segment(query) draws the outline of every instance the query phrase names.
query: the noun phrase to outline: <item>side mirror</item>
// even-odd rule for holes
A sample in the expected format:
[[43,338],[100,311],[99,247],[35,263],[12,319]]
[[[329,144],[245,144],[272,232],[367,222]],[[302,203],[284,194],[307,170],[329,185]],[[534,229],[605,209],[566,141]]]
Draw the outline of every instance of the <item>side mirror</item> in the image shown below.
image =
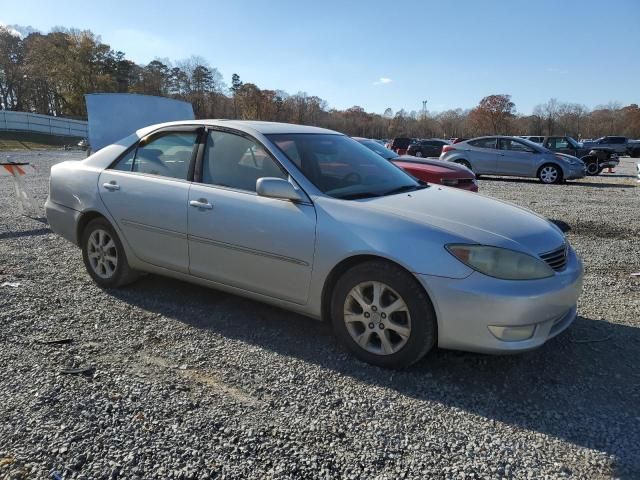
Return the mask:
[[256,193],[260,196],[289,200],[295,202],[304,200],[304,199],[291,183],[284,179],[272,177],[264,177],[258,179],[256,183]]

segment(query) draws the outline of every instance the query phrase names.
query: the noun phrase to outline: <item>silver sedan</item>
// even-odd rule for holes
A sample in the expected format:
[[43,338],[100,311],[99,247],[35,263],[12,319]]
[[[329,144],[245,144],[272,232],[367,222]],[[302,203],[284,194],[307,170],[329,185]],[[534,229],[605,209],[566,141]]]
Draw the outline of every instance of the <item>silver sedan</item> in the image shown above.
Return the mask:
[[470,169],[477,175],[494,175],[538,178],[541,182],[546,184],[559,183],[568,180],[583,178],[586,174],[586,167],[583,161],[570,155],[554,152],[538,144],[523,138],[496,136],[476,138],[443,147],[440,160],[458,163]]
[[52,167],[46,214],[52,229],[80,247],[89,276],[102,288],[120,287],[134,280],[141,271],[164,275],[250,297],[319,319],[331,321],[338,338],[362,360],[385,367],[405,367],[420,359],[435,346],[490,353],[532,350],[568,327],[574,319],[583,276],[582,264],[560,230],[545,219],[516,206],[454,188],[422,183],[351,138],[321,128],[264,122],[206,120],[170,123],[147,127],[81,161],[67,161]]

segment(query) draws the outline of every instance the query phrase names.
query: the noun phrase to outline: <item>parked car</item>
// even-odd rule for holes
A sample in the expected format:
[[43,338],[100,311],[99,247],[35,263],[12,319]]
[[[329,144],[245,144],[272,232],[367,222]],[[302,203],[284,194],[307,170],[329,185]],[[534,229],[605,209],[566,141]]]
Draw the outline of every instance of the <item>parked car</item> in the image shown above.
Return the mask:
[[615,150],[601,145],[597,145],[590,147],[585,147],[570,136],[547,136],[543,138],[542,145],[546,148],[552,151],[571,155],[579,158],[585,163],[587,175],[598,175],[605,168],[613,168],[619,164],[619,157]]
[[521,136],[518,138],[522,138],[538,144],[542,144],[544,140],[544,136]]
[[582,144],[584,148],[588,148],[605,147],[613,150],[620,155],[628,155],[634,158],[640,157],[640,142],[626,138],[628,137],[618,136],[605,136],[590,142],[584,141]]
[[449,141],[438,139],[425,139],[423,140],[419,140],[409,145],[406,154],[417,157],[439,157],[442,151],[443,145],[449,145]]
[[120,287],[134,280],[138,272],[152,272],[254,298],[318,319],[330,320],[338,338],[362,360],[384,367],[403,367],[416,362],[435,346],[490,353],[513,352],[534,349],[566,329],[574,321],[583,275],[582,263],[558,227],[523,208],[458,189],[425,185],[351,138],[322,128],[254,121],[194,120],[149,126],[83,160],[65,161],[52,167],[46,212],[52,230],[79,246],[89,275],[102,288]]
[[468,138],[458,137],[450,139],[450,144],[455,144],[463,141],[468,140]]
[[440,160],[458,163],[472,170],[477,176],[482,174],[539,178],[542,183],[559,183],[566,180],[576,179],[584,177],[586,173],[586,168],[584,162],[577,158],[569,155],[552,152],[544,147],[528,140],[517,137],[499,136],[490,136],[477,138],[444,147]]
[[416,141],[416,139],[405,137],[397,137],[399,138],[394,138],[388,148],[393,151],[399,154],[399,155],[403,155],[407,154],[408,149],[411,144]]
[[357,141],[384,158],[388,160],[420,180],[427,182],[451,186],[477,192],[478,188],[477,182],[474,173],[465,167],[437,160],[412,157],[407,155],[401,156],[390,150],[379,145],[373,140],[360,137],[352,137]]

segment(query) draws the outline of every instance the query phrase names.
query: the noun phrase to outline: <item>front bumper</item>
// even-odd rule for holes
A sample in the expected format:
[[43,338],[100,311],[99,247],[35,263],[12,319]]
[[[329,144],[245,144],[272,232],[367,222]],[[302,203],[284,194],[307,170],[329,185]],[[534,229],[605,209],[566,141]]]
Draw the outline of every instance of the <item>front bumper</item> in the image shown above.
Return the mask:
[[[465,279],[452,279],[427,275],[416,275],[431,297],[438,320],[438,346],[443,348],[495,354],[521,352],[536,348],[566,329],[577,316],[577,301],[582,288],[583,266],[573,249],[569,248],[567,267],[548,279],[525,281],[510,281],[497,279],[475,272]],[[513,341],[501,340],[492,334],[488,326],[500,326],[511,327],[534,326],[530,339]]]
[[587,174],[586,170],[586,166],[584,164],[579,166],[575,166],[573,165],[565,170],[564,175],[566,180],[570,180],[584,178]]

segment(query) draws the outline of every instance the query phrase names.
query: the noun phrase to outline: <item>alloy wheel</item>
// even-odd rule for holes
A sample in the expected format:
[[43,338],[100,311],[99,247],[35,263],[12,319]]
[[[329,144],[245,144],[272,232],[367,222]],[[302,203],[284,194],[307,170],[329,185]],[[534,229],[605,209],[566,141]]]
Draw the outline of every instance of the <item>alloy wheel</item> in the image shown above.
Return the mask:
[[115,274],[118,264],[118,255],[116,245],[112,237],[106,230],[100,229],[95,229],[89,237],[87,247],[87,256],[91,267],[95,274],[104,279],[110,279]]
[[558,177],[558,172],[556,168],[552,166],[545,166],[540,172],[540,179],[545,183],[553,183],[557,181]]
[[389,355],[397,352],[404,347],[411,335],[411,317],[406,303],[400,295],[386,284],[376,281],[362,282],[351,289],[345,300],[344,307],[344,322],[351,337],[361,348],[370,353],[377,355]]
[[417,151],[415,154],[416,157],[421,157],[423,156],[421,151]]

